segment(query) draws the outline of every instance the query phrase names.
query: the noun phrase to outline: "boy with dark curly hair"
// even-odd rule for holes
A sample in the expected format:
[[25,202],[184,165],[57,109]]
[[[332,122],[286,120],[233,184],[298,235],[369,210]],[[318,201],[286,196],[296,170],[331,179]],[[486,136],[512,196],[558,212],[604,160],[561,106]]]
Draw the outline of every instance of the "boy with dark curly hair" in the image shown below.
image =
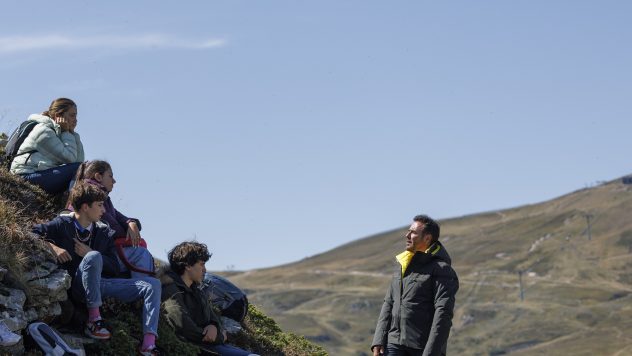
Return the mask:
[[168,254],[170,269],[163,277],[163,304],[168,324],[173,327],[177,335],[199,347],[202,355],[208,355],[210,351],[213,355],[218,354],[225,356],[241,356],[256,355],[233,346],[224,344],[227,338],[226,332],[222,327],[220,318],[215,314],[207,297],[198,287],[202,282],[206,273],[205,264],[211,256],[205,244],[194,242],[183,242],[174,247]]

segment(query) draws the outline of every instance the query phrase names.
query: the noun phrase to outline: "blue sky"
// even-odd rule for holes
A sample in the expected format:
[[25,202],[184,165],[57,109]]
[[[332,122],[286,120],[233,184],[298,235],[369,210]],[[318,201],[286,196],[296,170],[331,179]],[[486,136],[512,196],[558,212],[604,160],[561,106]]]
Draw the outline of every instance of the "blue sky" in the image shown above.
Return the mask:
[[176,242],[193,238],[208,244],[214,255],[206,267],[213,270],[258,268],[290,262],[325,251],[358,238],[408,224],[412,216],[422,212],[441,218],[504,208],[546,200],[596,182],[631,174],[630,160],[632,123],[632,28],[629,22],[632,5],[629,1],[502,1],[345,1],[296,2],[196,1],[173,3],[149,1],[57,2],[37,1],[2,3],[0,11],[0,131],[10,131],[31,113],[43,112],[54,97],[70,97],[78,103],[79,127],[88,159],[107,159],[112,164],[117,182],[111,197],[120,211],[141,219],[150,250],[161,259]]

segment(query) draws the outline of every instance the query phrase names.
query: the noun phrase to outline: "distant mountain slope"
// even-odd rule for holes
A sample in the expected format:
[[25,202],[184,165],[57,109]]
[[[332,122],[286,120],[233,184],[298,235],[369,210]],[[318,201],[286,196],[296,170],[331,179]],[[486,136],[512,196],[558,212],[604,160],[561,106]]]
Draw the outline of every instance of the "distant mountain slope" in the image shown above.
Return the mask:
[[[454,355],[500,355],[505,354],[536,355],[632,355],[632,235],[632,187],[617,180],[593,188],[580,190],[546,202],[510,209],[443,220],[441,240],[449,251],[461,282],[448,351]],[[390,276],[395,267],[394,256],[404,249],[404,227],[394,230],[355,241],[319,255],[288,265],[233,274],[231,280],[248,290],[252,302],[259,305],[286,329],[302,334],[324,346],[334,355],[368,355],[374,326]],[[520,300],[519,271],[523,271],[524,301]],[[587,231],[587,215],[591,216],[591,240]]]

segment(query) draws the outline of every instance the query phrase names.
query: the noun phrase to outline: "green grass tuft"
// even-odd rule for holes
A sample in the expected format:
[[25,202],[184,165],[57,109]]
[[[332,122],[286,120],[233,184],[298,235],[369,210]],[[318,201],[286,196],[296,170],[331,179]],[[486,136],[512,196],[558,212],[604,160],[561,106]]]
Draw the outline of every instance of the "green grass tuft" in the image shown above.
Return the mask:
[[313,343],[301,336],[291,333],[284,333],[276,322],[271,318],[262,313],[258,308],[251,304],[249,307],[248,314],[244,322],[246,332],[242,340],[234,344],[239,347],[245,348],[263,355],[280,355],[293,356],[304,355],[323,356],[328,353],[321,347]]

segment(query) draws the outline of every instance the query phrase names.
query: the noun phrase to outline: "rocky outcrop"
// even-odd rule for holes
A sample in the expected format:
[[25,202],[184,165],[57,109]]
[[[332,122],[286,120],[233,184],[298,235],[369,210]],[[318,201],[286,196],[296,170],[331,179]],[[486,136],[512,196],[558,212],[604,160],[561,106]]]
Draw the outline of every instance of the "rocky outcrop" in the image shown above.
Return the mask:
[[[62,310],[59,302],[67,299],[67,290],[70,286],[71,278],[67,271],[59,268],[51,255],[44,251],[34,251],[32,256],[27,263],[25,271],[21,277],[24,284],[23,289],[18,287],[15,281],[5,279],[8,270],[0,267],[0,317],[5,323],[9,329],[19,334],[26,328],[29,323],[38,320],[49,321],[61,314]],[[11,354],[21,354],[24,350],[21,343],[10,348],[3,349]],[[3,350],[0,346],[0,353]]]

